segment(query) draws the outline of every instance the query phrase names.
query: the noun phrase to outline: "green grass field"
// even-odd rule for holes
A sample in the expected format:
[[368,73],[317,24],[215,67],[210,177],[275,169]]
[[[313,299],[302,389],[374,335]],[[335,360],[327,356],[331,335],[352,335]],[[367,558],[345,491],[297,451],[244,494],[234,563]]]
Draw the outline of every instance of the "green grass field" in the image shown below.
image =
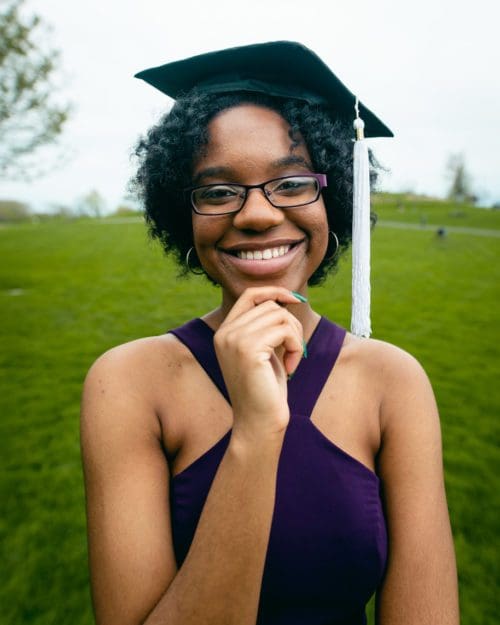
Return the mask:
[[374,209],[382,220],[387,220],[437,226],[444,225],[452,227],[469,227],[476,228],[497,229],[500,221],[500,211],[477,208],[469,204],[459,204],[430,197],[414,196],[410,194],[395,194],[381,193],[375,195],[373,199]]
[[[217,305],[219,292],[200,278],[178,281],[173,266],[147,238],[141,223],[102,224],[91,220],[7,226],[0,229],[0,410],[2,583],[0,587],[0,624],[85,625],[92,623],[88,586],[83,495],[78,436],[79,399],[84,375],[91,362],[108,347],[145,335],[158,334]],[[433,383],[441,411],[448,496],[459,565],[462,620],[466,625],[483,625],[497,623],[499,610],[498,587],[500,580],[498,557],[499,504],[498,453],[500,398],[499,329],[500,239],[450,233],[441,240],[430,230],[400,230],[379,227],[373,234],[373,336],[395,343],[413,353],[423,363]],[[349,325],[349,262],[347,258],[325,286],[312,290],[309,297],[317,310],[343,325]],[[447,217],[442,206],[435,222],[428,216],[428,223],[442,223],[500,229],[500,214],[485,210],[463,217]],[[407,213],[388,201],[377,206],[381,219],[410,221],[425,209],[410,203]]]

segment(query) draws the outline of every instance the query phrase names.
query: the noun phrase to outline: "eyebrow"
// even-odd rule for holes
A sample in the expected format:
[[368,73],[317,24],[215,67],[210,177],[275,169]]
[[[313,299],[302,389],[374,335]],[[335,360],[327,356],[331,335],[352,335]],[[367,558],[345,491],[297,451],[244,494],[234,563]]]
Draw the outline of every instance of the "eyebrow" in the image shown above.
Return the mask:
[[[208,167],[198,172],[193,179],[193,186],[197,185],[206,178],[223,176],[225,177],[232,176],[234,172],[232,168],[223,166],[217,166],[215,167]],[[279,169],[294,165],[300,165],[311,171],[312,171],[312,165],[308,160],[301,156],[291,154],[270,163],[272,169]]]
[[310,170],[312,170],[312,164],[305,158],[299,155],[291,154],[286,156],[271,163],[272,167],[277,169],[285,167],[292,165],[300,165],[304,166]]
[[232,173],[231,168],[222,166],[216,167],[209,167],[202,170],[195,175],[193,179],[193,185],[195,186],[203,180],[203,179],[211,177],[226,176]]

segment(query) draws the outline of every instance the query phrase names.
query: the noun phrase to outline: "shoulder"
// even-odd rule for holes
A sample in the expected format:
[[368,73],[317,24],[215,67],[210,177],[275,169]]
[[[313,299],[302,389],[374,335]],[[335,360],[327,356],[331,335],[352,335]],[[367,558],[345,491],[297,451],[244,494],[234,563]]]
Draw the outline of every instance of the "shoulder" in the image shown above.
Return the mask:
[[82,419],[109,423],[110,428],[116,420],[121,423],[135,421],[143,427],[148,424],[158,432],[160,428],[159,417],[166,398],[172,395],[179,380],[192,366],[193,358],[188,349],[171,334],[166,334],[138,339],[112,348],[97,358],[90,368],[86,376],[83,388],[82,407]]
[[171,334],[163,334],[134,340],[111,348],[98,357],[88,371],[85,382],[85,386],[101,385],[102,383],[115,384],[124,383],[128,385],[129,390],[155,382],[162,373],[167,372],[171,375],[178,369],[192,360],[189,350]]
[[347,332],[343,347],[343,351],[352,358],[355,358],[361,364],[367,367],[375,367],[380,370],[380,374],[392,376],[400,374],[412,374],[418,371],[423,371],[422,367],[416,358],[406,351],[390,343],[378,339],[357,337]]
[[182,431],[182,423],[178,416],[178,409],[182,395],[196,370],[195,360],[190,351],[171,334],[138,339],[112,348],[97,358],[88,371],[82,393],[80,426],[82,450],[85,458],[95,456],[108,462],[110,454],[121,456],[124,449],[129,457],[142,449],[147,457],[151,450],[154,456],[161,447],[168,457],[175,454],[179,447]]
[[[442,474],[442,446],[439,414],[431,384],[422,366],[415,357],[404,350],[389,343],[374,339],[361,339],[348,334],[345,343],[345,353],[356,362],[368,389],[376,394],[378,406],[378,419],[380,427],[380,445],[377,456],[377,472],[382,479],[387,501],[399,502],[404,492],[410,497],[412,492],[438,492],[442,496],[443,483]],[[390,513],[396,514],[399,504]]]
[[406,351],[390,343],[376,339],[367,339],[356,337],[349,333],[346,337],[342,351],[342,356],[346,362],[351,362],[365,379],[369,382],[370,389],[377,394],[380,411],[381,431],[390,426],[392,420],[396,418],[400,419],[404,414],[408,414],[411,404],[424,406],[429,414],[436,414],[435,402],[432,388],[425,370],[416,358]]
[[363,373],[377,394],[381,440],[378,463],[381,476],[388,483],[398,483],[410,469],[417,471],[420,462],[425,461],[428,467],[433,467],[434,477],[439,480],[441,465],[441,436],[439,415],[432,387],[426,372],[417,359],[404,350],[389,343],[374,339],[364,339],[348,336],[346,342],[346,351],[352,353]]

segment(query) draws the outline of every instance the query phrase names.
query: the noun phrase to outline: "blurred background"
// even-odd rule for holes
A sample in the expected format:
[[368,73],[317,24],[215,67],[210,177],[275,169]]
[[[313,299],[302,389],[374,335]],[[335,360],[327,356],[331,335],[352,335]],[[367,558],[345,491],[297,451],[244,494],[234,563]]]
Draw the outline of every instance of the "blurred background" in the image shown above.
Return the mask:
[[[132,149],[138,138],[173,102],[132,76],[141,69],[210,50],[270,40],[298,40],[313,49],[354,93],[393,129],[396,138],[371,140],[370,145],[387,170],[372,201],[380,219],[373,235],[373,335],[407,349],[423,363],[435,388],[442,419],[446,483],[459,567],[462,621],[472,625],[492,624],[498,619],[499,409],[500,160],[497,145],[500,134],[500,51],[495,42],[500,8],[485,0],[460,5],[449,0],[406,4],[395,0],[322,2],[217,0],[211,3],[109,0],[75,4],[58,0],[0,0],[0,494],[2,499],[0,528],[3,581],[0,585],[0,624],[81,625],[92,622],[87,572],[84,505],[78,436],[79,397],[86,370],[100,353],[118,343],[163,332],[218,305],[219,292],[200,278],[177,279],[177,269],[148,238],[138,204],[126,186],[133,171]],[[336,275],[310,295],[315,309],[348,328],[350,307],[350,258],[344,258]]]

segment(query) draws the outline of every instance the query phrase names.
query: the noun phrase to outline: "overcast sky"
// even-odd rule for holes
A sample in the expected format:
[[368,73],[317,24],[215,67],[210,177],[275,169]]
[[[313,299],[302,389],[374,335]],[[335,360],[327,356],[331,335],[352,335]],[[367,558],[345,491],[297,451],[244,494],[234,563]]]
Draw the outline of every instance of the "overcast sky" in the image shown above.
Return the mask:
[[391,127],[397,137],[369,141],[381,161],[390,171],[381,182],[384,189],[413,191],[441,196],[447,191],[446,164],[449,154],[463,152],[475,191],[485,203],[500,201],[500,58],[499,28],[500,6],[497,0],[424,0],[408,2],[404,0],[307,0],[212,0],[204,3],[193,0],[88,0],[79,3],[68,0],[27,0],[27,7],[53,26],[51,44],[62,52],[63,94],[75,107],[62,139],[66,157],[54,172],[29,183],[1,183],[0,197],[24,200],[40,210],[51,204],[72,205],[94,188],[105,198],[108,210],[114,209],[126,195],[126,183],[132,171],[130,152],[138,136],[172,103],[168,98],[132,76],[141,69],[215,49],[258,42],[286,39],[300,41],[315,51],[359,98]]

